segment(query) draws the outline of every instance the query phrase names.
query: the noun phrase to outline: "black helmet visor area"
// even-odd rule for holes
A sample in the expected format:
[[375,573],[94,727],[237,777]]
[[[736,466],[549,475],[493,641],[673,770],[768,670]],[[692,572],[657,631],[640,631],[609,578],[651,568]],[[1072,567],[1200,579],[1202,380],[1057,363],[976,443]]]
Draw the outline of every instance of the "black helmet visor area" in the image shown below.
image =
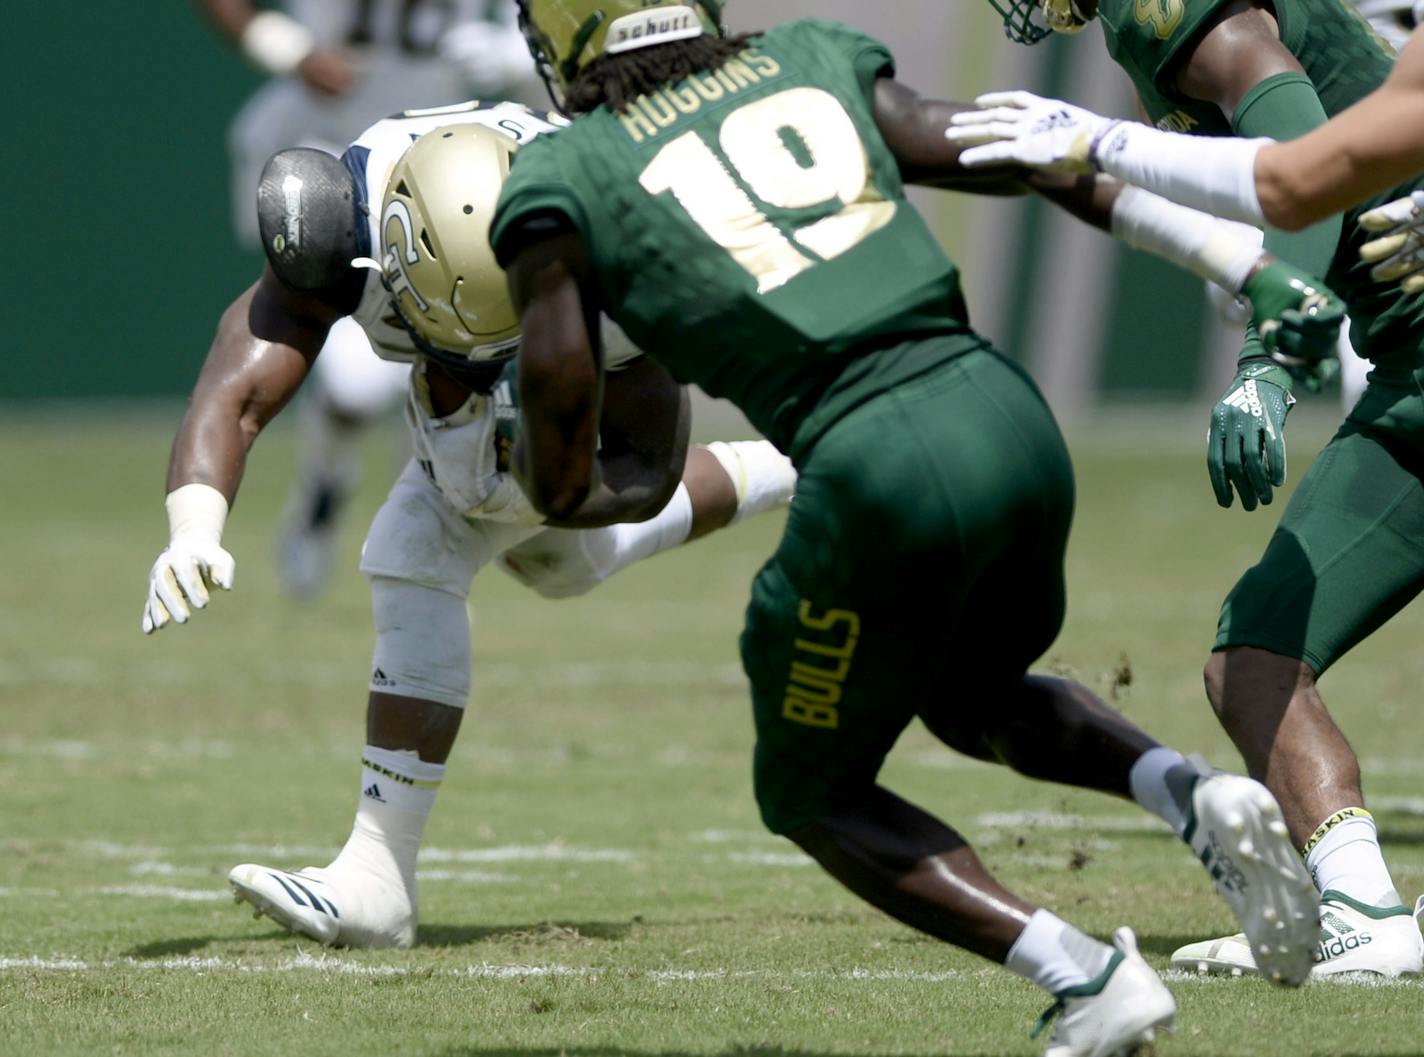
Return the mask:
[[1033,45],[1051,35],[1051,30],[1042,23],[1039,5],[1035,0],[988,0],[989,4],[999,13],[1002,19],[1005,35],[1014,42],[1027,45]]

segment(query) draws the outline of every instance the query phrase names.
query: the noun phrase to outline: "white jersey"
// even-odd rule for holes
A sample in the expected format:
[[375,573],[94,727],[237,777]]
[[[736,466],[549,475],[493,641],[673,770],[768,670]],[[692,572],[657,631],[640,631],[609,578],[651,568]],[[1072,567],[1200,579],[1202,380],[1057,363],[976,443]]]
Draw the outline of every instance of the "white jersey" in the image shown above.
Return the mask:
[[[567,125],[567,119],[511,102],[487,103],[472,101],[451,106],[407,112],[378,122],[361,134],[342,156],[343,163],[355,177],[358,201],[368,219],[360,246],[361,256],[377,262],[381,256],[380,214],[391,172],[418,136],[451,124],[478,124],[497,131],[522,145]],[[360,302],[351,315],[366,333],[376,354],[386,360],[413,363],[420,355],[406,328],[401,324],[378,269],[369,267]],[[641,354],[615,325],[605,319],[603,324],[604,368],[615,371]]]
[[[478,124],[506,135],[522,145],[567,123],[565,119],[510,102],[487,104],[475,101],[427,110],[410,111],[378,122],[357,137],[341,158],[355,178],[358,202],[368,218],[360,245],[361,256],[378,261],[381,256],[380,216],[390,174],[417,137],[441,127],[456,124]],[[419,354],[407,330],[401,324],[379,271],[371,268],[367,275],[361,299],[352,316],[365,331],[375,352],[383,359],[413,363]]]
[[[512,476],[499,470],[495,437],[497,415],[494,398],[475,392],[461,409],[440,419],[433,415],[426,390],[422,355],[400,320],[377,263],[382,253],[380,221],[385,194],[393,169],[419,136],[451,124],[480,124],[523,145],[568,123],[565,119],[510,102],[484,103],[474,102],[406,113],[378,122],[355,139],[341,159],[354,178],[358,203],[368,221],[358,235],[358,251],[368,264],[361,299],[350,317],[362,328],[377,355],[386,360],[417,363],[411,379],[406,415],[418,464],[454,511],[466,518],[535,523],[538,519]],[[613,370],[623,367],[642,354],[619,329],[604,317],[602,338],[605,368]]]

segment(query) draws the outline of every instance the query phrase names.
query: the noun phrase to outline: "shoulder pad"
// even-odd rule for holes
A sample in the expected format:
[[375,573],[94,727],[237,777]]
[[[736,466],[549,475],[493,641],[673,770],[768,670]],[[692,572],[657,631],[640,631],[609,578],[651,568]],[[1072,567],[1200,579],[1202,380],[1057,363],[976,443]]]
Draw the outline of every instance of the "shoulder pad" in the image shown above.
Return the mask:
[[309,148],[294,148],[278,152],[265,164],[257,192],[258,221],[264,252],[275,274],[286,284],[300,291],[347,293],[362,277],[350,264],[359,253],[358,231],[363,223],[354,176],[339,159],[323,151]]

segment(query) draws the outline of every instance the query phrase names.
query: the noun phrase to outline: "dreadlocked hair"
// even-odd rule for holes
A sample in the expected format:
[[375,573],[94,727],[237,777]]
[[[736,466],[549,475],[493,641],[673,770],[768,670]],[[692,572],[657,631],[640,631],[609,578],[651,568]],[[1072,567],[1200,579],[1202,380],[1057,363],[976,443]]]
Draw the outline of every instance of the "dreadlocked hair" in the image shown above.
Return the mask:
[[697,73],[711,73],[742,52],[760,33],[748,33],[728,38],[707,35],[599,57],[587,66],[569,85],[564,95],[563,109],[572,114],[588,112],[604,105],[621,114],[638,98],[664,85],[678,83]]

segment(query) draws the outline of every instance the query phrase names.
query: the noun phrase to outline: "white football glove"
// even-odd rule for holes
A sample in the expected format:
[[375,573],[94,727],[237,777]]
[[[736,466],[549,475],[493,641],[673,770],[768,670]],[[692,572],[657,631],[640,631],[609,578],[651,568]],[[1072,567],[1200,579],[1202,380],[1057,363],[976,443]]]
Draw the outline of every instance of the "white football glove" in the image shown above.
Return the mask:
[[1410,195],[1393,201],[1362,214],[1358,222],[1363,229],[1379,236],[1363,244],[1360,251],[1361,261],[1374,265],[1370,274],[1376,281],[1387,282],[1398,280],[1404,293],[1413,294],[1424,291],[1424,191],[1415,191]]
[[227,510],[227,501],[220,493],[206,485],[190,484],[177,489],[167,497],[171,540],[150,570],[147,600],[142,619],[143,634],[151,634],[171,622],[186,623],[193,609],[204,609],[208,604],[210,587],[231,590],[235,569],[234,557],[221,546],[221,533]]
[[1095,140],[1118,120],[1107,118],[1059,100],[1042,98],[1023,90],[980,95],[974,102],[982,109],[956,113],[950,118],[953,126],[945,132],[946,140],[966,148],[960,155],[960,162],[967,167],[1016,163],[1039,169],[1075,173],[1091,172],[1090,150]]

